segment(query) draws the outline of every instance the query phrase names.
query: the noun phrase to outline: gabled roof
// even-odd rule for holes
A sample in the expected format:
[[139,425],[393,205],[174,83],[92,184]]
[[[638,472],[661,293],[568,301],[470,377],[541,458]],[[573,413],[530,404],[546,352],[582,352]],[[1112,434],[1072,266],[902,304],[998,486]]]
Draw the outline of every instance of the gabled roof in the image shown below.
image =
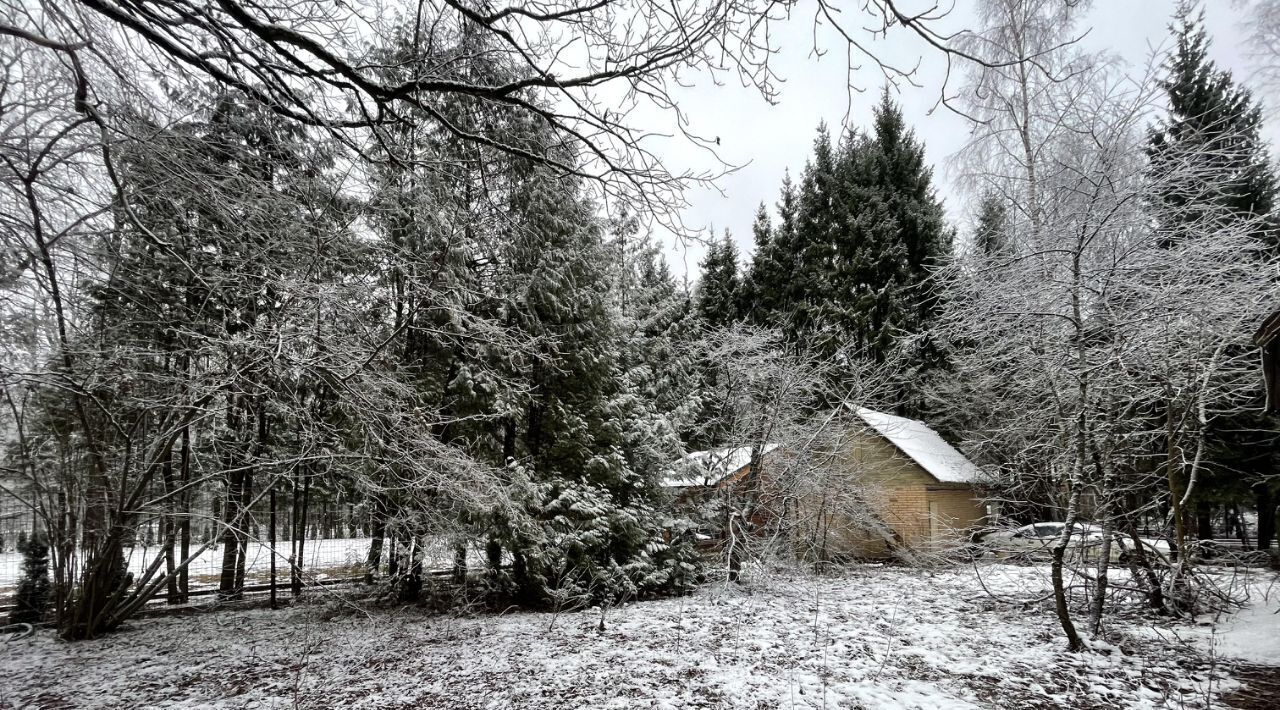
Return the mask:
[[981,479],[983,472],[962,454],[921,421],[896,416],[860,407],[854,409],[862,420],[940,482],[951,483],[973,483]]
[[1260,347],[1265,347],[1275,340],[1280,333],[1280,310],[1277,310],[1265,319],[1254,335],[1254,343]]
[[1277,342],[1277,336],[1280,336],[1280,309],[1265,319],[1254,336],[1254,343],[1262,348],[1262,365],[1266,395],[1266,404],[1265,411],[1272,414],[1280,414],[1280,342]]
[[[662,484],[664,488],[714,486],[750,464],[752,447],[741,447],[692,452],[683,458],[674,469],[666,471]],[[779,444],[771,443],[764,446],[761,455],[767,454],[778,448]]]

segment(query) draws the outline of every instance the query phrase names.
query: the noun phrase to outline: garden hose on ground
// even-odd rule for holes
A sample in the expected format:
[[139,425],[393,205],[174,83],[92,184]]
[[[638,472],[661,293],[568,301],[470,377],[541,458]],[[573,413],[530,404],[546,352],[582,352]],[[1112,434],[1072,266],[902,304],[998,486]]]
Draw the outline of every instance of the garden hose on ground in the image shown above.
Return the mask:
[[30,624],[22,623],[0,626],[0,635],[6,643],[26,638],[34,634],[34,627]]

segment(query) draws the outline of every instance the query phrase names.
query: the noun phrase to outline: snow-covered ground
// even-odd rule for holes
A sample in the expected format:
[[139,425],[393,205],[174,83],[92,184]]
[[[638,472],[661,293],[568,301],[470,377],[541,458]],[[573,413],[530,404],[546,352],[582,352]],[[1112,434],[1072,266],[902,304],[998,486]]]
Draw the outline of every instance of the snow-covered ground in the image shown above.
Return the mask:
[[856,567],[835,576],[776,576],[752,586],[709,585],[691,597],[630,604],[607,611],[602,632],[599,611],[431,616],[415,610],[366,610],[314,590],[312,600],[282,611],[259,610],[141,620],[100,640],[66,645],[47,633],[0,648],[0,707],[698,708],[1200,708],[1234,686],[1228,662],[1213,661],[1180,644],[1113,622],[1111,643],[1097,643],[1092,653],[1066,654],[1051,611],[1011,602],[1040,594],[1048,582],[1042,567],[982,566],[984,585],[1002,598],[987,596],[971,568],[931,572],[898,568]]
[[[342,573],[347,569],[361,564],[366,558],[371,540],[366,538],[306,540],[304,547],[302,568],[318,578]],[[191,564],[189,570],[193,589],[216,585],[221,568],[222,546],[219,544],[201,553]],[[246,576],[252,581],[267,581],[270,570],[271,548],[266,543],[249,542],[246,551]],[[0,553],[0,603],[16,585],[21,571],[21,555],[15,552]],[[157,555],[163,553],[160,546],[139,546],[125,550],[128,567],[136,576],[146,569]],[[288,578],[290,543],[285,541],[276,544],[277,575],[281,578]]]
[[[1204,651],[1224,658],[1271,666],[1280,666],[1280,576],[1264,573],[1255,573],[1255,578],[1248,585],[1248,602],[1245,607],[1233,613],[1222,615],[1208,615],[1201,617],[1191,636],[1197,640]],[[1280,697],[1275,702],[1280,708]]]

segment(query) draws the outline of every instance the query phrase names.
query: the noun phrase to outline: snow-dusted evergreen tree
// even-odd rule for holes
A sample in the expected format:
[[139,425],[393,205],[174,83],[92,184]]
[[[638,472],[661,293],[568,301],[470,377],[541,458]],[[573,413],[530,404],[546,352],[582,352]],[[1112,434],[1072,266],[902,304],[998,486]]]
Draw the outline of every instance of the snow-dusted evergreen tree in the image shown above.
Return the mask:
[[793,251],[796,235],[797,199],[789,171],[784,174],[777,204],[778,224],[772,224],[764,204],[759,207],[753,225],[754,250],[743,284],[741,309],[744,320],[759,326],[782,328],[789,322],[791,310],[791,283],[797,264]]
[[1008,253],[1012,249],[1007,203],[994,193],[988,192],[981,197],[978,206],[977,221],[973,234],[972,245],[976,251],[989,256]]
[[[1277,189],[1276,180],[1261,134],[1262,108],[1256,104],[1250,91],[1236,82],[1230,71],[1221,69],[1207,56],[1211,43],[1204,29],[1204,13],[1195,0],[1181,0],[1173,24],[1175,47],[1166,64],[1167,74],[1159,83],[1168,101],[1168,114],[1152,128],[1148,151],[1153,179],[1166,186],[1158,196],[1163,214],[1179,215],[1178,222],[1197,223],[1198,211],[1227,213],[1250,222],[1253,233],[1274,248],[1280,248],[1280,221],[1274,213]],[[1199,173],[1208,169],[1224,177],[1211,196],[1194,186],[1182,184],[1177,175]],[[1172,242],[1183,237],[1177,222],[1160,224],[1164,240]],[[1191,171],[1181,162],[1193,156],[1201,164]]]
[[[835,204],[842,223],[836,234],[831,284],[833,320],[840,322],[837,345],[844,356],[883,362],[903,337],[924,335],[935,310],[931,273],[949,253],[950,236],[943,222],[943,212],[932,188],[932,170],[924,162],[923,146],[903,121],[901,111],[886,90],[874,111],[873,131],[867,136],[852,136],[846,141],[839,170],[839,196]],[[937,358],[931,348],[917,346],[908,358],[917,370],[926,370]]]
[[606,246],[611,258],[610,316],[614,326],[615,365],[618,379],[617,392],[608,405],[611,416],[618,424],[620,446],[629,469],[643,477],[646,490],[636,513],[651,535],[647,552],[632,568],[648,578],[637,582],[638,592],[681,591],[698,579],[701,569],[687,531],[692,523],[665,509],[665,495],[657,491],[660,476],[685,453],[686,445],[697,433],[702,402],[694,344],[702,330],[688,294],[675,281],[658,246],[647,234],[639,234],[637,221],[623,217],[612,222],[612,237]]
[[778,309],[777,296],[774,290],[779,281],[777,274],[778,266],[774,252],[773,229],[767,208],[762,202],[758,208],[752,225],[753,249],[752,259],[742,275],[738,296],[738,311],[742,319],[751,322],[770,319],[772,313]]
[[772,232],[772,249],[768,254],[771,264],[761,274],[770,276],[766,282],[772,284],[770,290],[775,294],[776,306],[770,315],[773,320],[760,324],[787,329],[793,306],[791,284],[800,267],[798,258],[794,250],[797,238],[796,234],[799,216],[799,198],[789,170],[784,172],[777,203],[778,223]]
[[793,264],[787,281],[783,284],[786,306],[781,312],[779,321],[770,325],[781,328],[797,347],[805,348],[814,341],[829,341],[831,336],[824,319],[828,300],[837,296],[830,289],[833,252],[839,220],[837,157],[825,124],[820,124],[814,143],[814,152],[804,169],[796,199],[796,210],[793,229],[779,231],[778,241],[780,250],[789,256]]
[[[508,256],[514,286],[509,306],[513,323],[537,342],[537,349],[519,366],[528,388],[510,472],[526,484],[529,521],[500,521],[495,539],[513,556],[510,577],[518,599],[557,606],[622,599],[678,589],[693,580],[687,555],[664,544],[660,517],[656,514],[658,466],[680,455],[679,441],[654,402],[640,396],[646,385],[644,346],[631,341],[638,333],[626,333],[622,302],[611,303],[613,253],[592,204],[578,192],[580,186],[535,165],[515,193]],[[680,317],[670,298],[646,315],[659,319]],[[629,288],[627,298],[654,299]]]
[[[387,352],[401,376],[412,384],[415,406],[429,435],[490,466],[501,467],[512,454],[513,423],[520,415],[521,386],[510,360],[529,347],[529,338],[508,329],[509,318],[501,306],[509,282],[504,280],[502,243],[493,226],[504,220],[512,195],[511,186],[521,179],[522,165],[501,152],[487,149],[447,132],[408,122],[390,133],[382,145],[389,160],[375,164],[368,210],[372,224],[379,230],[378,266],[389,331]],[[401,579],[393,580],[404,598],[415,596],[420,584],[417,573],[427,539],[452,539],[455,573],[462,578],[469,563],[466,537],[457,533],[484,528],[486,511],[455,508],[453,502],[402,483],[400,472],[388,467],[373,473],[364,492],[374,537],[366,563],[372,575],[383,557],[383,535],[392,541],[401,559],[390,560]],[[424,50],[407,30],[386,52],[385,73],[399,80],[431,62],[446,62],[459,81],[500,81],[511,68],[483,47],[484,37],[461,32],[453,46]],[[497,115],[480,101],[467,97],[452,97],[434,109],[456,126],[471,132],[493,130]],[[530,126],[513,121],[504,127],[513,141],[534,142],[539,134]]]
[[[825,125],[820,127],[797,194],[785,180],[779,204],[779,225],[769,226],[763,207],[756,216],[756,248],[743,292],[745,301],[754,304],[747,316],[754,323],[782,330],[794,347],[843,365],[848,374],[860,370],[860,360],[882,363],[894,356],[919,373],[938,363],[938,353],[924,335],[936,308],[930,275],[949,252],[950,240],[920,144],[886,91],[875,111],[873,130],[865,136],[850,132],[834,150]],[[828,400],[841,398],[846,384],[838,367],[833,372]]]
[[695,293],[696,310],[705,325],[712,327],[723,327],[739,319],[740,282],[737,247],[727,230],[720,239],[713,239],[701,264],[701,273]]
[[[1159,83],[1168,103],[1168,114],[1151,129],[1149,149],[1151,179],[1158,185],[1154,209],[1159,220],[1160,243],[1170,248],[1187,239],[1215,239],[1202,228],[1209,219],[1222,225],[1223,232],[1233,234],[1243,229],[1266,246],[1270,254],[1254,256],[1264,261],[1280,252],[1280,216],[1276,212],[1277,181],[1261,136],[1262,112],[1250,92],[1209,58],[1210,40],[1204,28],[1204,13],[1199,3],[1186,0],[1178,5],[1173,26],[1175,47],[1166,64],[1166,74]],[[1264,397],[1260,382],[1239,410],[1217,421],[1208,434],[1207,461],[1196,496],[1201,518],[1207,517],[1210,505],[1253,495],[1258,511],[1257,544],[1269,548],[1276,529],[1276,500],[1280,487],[1267,478],[1280,455],[1275,420],[1262,413]],[[1249,351],[1253,344],[1243,340],[1232,345],[1237,354]],[[1213,175],[1212,190],[1207,190],[1203,175]],[[1202,521],[1200,533],[1212,536],[1212,529]]]
[[[699,337],[699,323],[690,298],[671,273],[659,247],[649,235],[640,233],[637,221],[624,217],[613,222],[612,237],[607,246],[613,266],[609,298],[612,318],[616,326],[617,363],[627,391],[644,402],[658,419],[638,435],[649,442],[652,452],[644,462],[632,460],[632,468],[645,471],[664,469],[678,452],[680,441],[687,441],[695,424],[699,392],[690,345]],[[642,451],[646,446],[636,446],[631,450]]]
[[35,533],[28,538],[19,541],[17,550],[21,557],[21,566],[13,601],[13,607],[8,614],[8,624],[35,624],[42,621],[52,604],[53,600],[49,563],[49,545],[41,534]]

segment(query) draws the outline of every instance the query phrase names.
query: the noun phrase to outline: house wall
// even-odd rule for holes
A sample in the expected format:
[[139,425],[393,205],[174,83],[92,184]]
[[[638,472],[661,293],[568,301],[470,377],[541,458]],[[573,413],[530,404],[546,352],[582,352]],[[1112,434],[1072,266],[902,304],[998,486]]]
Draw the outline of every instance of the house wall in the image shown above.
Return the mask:
[[832,553],[872,557],[887,556],[891,551],[890,538],[897,544],[910,548],[926,548],[932,544],[960,541],[966,538],[968,529],[981,523],[986,513],[971,485],[941,483],[879,434],[865,431],[850,432],[839,456],[839,465],[848,472],[849,479],[862,483],[859,493],[887,529],[869,532],[856,525],[841,525],[835,521],[831,527],[842,531],[829,547]]
[[[791,484],[805,491],[797,500],[795,487],[782,494],[773,474],[787,465],[780,450],[766,456],[759,476],[751,478],[749,465],[727,477],[714,489],[702,488],[682,490],[679,498],[686,504],[704,504],[718,495],[745,495],[748,481],[760,495],[752,523],[760,530],[779,517],[787,517],[797,554],[803,557],[863,557],[880,558],[892,556],[894,546],[925,548],[933,543],[966,540],[968,529],[981,523],[986,511],[969,484],[946,484],[938,481],[886,439],[873,431],[852,431],[847,434],[827,472],[802,474],[803,485]],[[824,481],[812,477],[825,475],[830,477]],[[874,515],[865,515],[869,507]]]

